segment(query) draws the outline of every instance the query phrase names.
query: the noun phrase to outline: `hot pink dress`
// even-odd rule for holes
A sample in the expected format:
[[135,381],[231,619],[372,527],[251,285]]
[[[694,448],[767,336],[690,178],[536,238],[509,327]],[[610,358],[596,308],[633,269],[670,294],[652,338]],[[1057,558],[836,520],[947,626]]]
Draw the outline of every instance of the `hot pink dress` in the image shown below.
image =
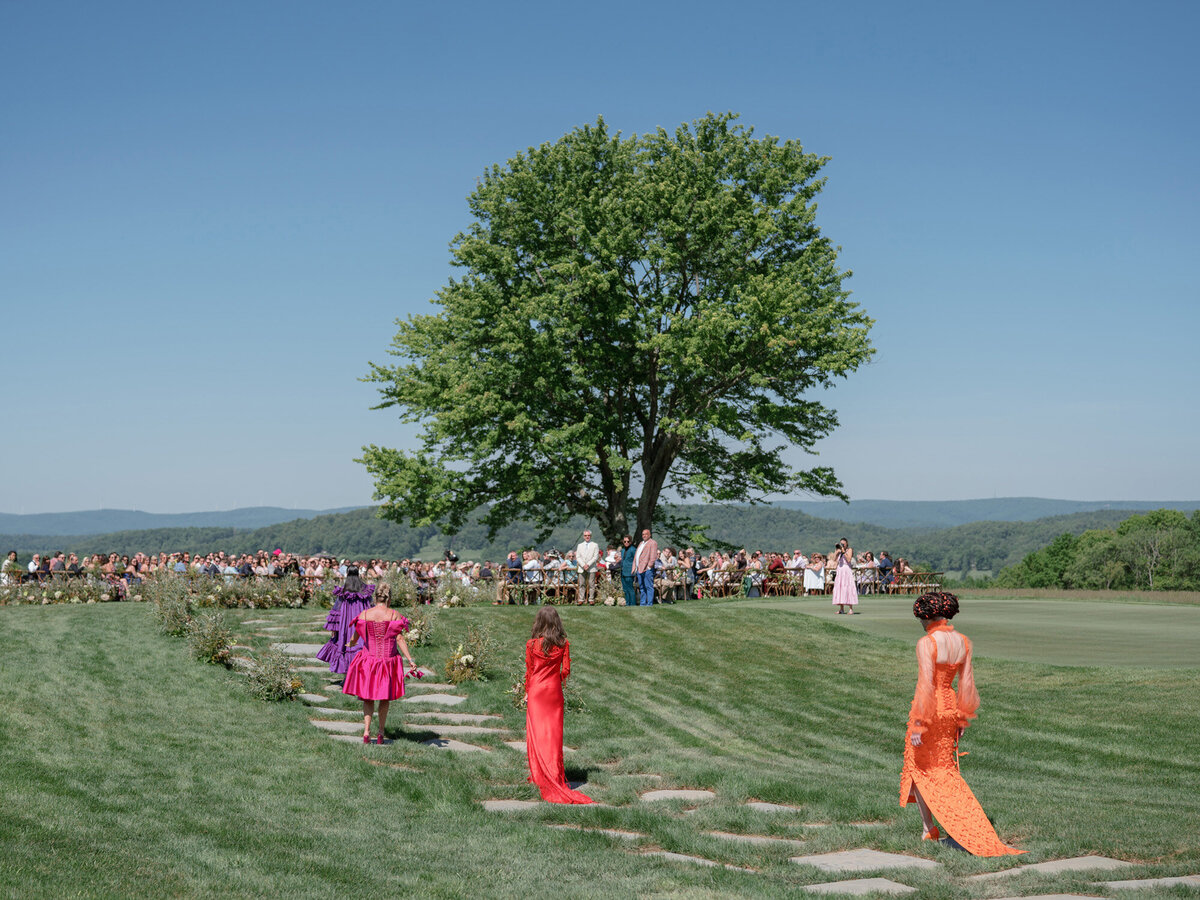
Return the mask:
[[369,621],[359,617],[353,621],[354,627],[367,646],[356,654],[351,662],[342,688],[344,694],[354,695],[364,700],[394,700],[404,696],[404,670],[395,640],[407,627],[407,620]]

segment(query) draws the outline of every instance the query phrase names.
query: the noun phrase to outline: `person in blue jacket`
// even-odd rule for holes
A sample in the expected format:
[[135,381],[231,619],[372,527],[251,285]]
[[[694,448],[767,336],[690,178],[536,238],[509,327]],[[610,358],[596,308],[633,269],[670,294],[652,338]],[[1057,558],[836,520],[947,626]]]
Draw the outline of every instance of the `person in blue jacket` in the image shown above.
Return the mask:
[[630,535],[626,535],[622,540],[620,551],[621,581],[626,607],[636,606],[637,600],[634,589],[635,580],[634,573],[634,566],[636,551]]

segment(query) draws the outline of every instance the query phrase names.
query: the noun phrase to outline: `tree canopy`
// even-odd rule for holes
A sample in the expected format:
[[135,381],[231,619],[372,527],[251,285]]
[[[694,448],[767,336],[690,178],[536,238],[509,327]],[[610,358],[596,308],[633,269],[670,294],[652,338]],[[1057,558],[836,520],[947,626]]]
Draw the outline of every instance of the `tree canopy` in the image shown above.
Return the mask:
[[514,520],[533,519],[548,531],[577,514],[595,522],[608,540],[651,525],[682,538],[688,527],[658,504],[663,492],[717,502],[756,500],[766,493],[799,492],[845,498],[831,467],[797,468],[783,458],[788,446],[808,451],[838,424],[835,412],[811,397],[870,358],[869,319],[848,296],[834,246],[815,224],[824,158],[804,152],[798,141],[756,136],[731,114],[709,114],[689,125],[628,138],[610,133],[603,119],[490,168],[468,200],[473,222],[451,244],[452,262],[465,271],[437,292],[437,312],[401,320],[389,352],[400,360],[396,365],[371,364],[366,380],[378,384],[384,408],[398,408],[402,420],[422,424],[420,447],[414,453],[367,445],[361,459],[374,479],[383,516],[458,530],[477,508],[492,531]]

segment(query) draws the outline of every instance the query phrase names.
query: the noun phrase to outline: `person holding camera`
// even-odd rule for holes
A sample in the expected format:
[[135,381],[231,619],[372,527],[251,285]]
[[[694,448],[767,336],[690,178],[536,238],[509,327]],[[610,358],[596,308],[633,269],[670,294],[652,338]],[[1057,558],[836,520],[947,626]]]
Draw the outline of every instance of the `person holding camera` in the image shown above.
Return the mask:
[[832,603],[840,608],[838,614],[855,614],[853,608],[858,602],[857,586],[852,564],[854,553],[847,540],[843,537],[834,548],[832,556],[835,567],[835,576]]

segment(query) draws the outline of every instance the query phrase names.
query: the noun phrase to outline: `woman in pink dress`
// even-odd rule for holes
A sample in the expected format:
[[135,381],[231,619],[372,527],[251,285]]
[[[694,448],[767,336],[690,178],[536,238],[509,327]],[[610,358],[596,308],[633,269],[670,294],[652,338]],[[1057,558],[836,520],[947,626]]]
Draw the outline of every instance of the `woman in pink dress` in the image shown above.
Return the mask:
[[857,605],[858,601],[857,585],[851,561],[854,559],[853,551],[844,537],[838,543],[833,552],[833,559],[836,568],[832,601],[833,605],[839,606],[839,614],[848,613],[854,615],[853,606]]
[[363,743],[369,743],[371,722],[378,700],[378,744],[383,745],[385,728],[390,701],[404,696],[404,670],[399,658],[401,653],[411,669],[415,666],[403,634],[409,627],[409,620],[388,606],[389,592],[384,585],[374,596],[375,605],[355,618],[352,623],[366,646],[353,656],[343,686],[343,693],[359,697],[363,703],[364,728]]
[[530,773],[529,781],[537,785],[543,800],[553,803],[576,804],[590,804],[594,800],[583,793],[570,789],[566,781],[563,758],[563,736],[564,702],[562,683],[570,674],[569,646],[558,612],[551,606],[543,606],[536,616],[531,638],[526,645],[526,679],[527,717],[526,740],[528,762]]

